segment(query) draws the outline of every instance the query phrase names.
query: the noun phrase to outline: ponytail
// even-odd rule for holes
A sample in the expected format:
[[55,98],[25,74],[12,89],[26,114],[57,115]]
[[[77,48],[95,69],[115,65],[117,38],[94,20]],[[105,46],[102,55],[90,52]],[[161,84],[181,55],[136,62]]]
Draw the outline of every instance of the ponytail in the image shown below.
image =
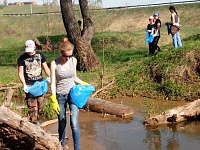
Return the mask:
[[169,10],[173,10],[178,16],[178,14],[174,6],[170,6],[169,9]]

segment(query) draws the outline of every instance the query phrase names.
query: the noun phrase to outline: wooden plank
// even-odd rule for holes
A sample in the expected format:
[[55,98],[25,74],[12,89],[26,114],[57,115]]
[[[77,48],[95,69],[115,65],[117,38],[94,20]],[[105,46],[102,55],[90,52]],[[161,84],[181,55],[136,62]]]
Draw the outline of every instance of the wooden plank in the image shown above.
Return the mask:
[[125,117],[133,117],[134,112],[132,108],[127,106],[115,103],[110,102],[99,98],[89,98],[89,99],[85,107],[91,111],[97,112],[105,114],[117,115],[116,116],[124,118]]
[[185,121],[188,119],[195,118],[199,118],[200,112],[200,99],[194,101],[189,103],[182,106],[179,106],[169,110],[161,113],[162,114],[156,115],[150,118],[145,120],[144,125],[149,126],[153,126],[157,125],[166,124],[175,123]]

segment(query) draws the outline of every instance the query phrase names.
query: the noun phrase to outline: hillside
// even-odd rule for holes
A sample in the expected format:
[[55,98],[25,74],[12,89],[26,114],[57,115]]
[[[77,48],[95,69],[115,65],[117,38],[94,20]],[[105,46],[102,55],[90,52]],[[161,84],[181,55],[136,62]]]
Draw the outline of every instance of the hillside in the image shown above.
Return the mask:
[[[149,16],[156,12],[160,12],[160,18],[162,22],[162,36],[165,37],[160,39],[160,45],[166,45],[171,43],[171,37],[167,35],[166,28],[164,23],[170,20],[170,13],[168,9],[169,6],[159,6],[161,7],[138,8],[132,9],[110,10],[103,10],[91,11],[91,15],[95,23],[96,28],[96,32],[127,32],[138,35],[137,42],[133,44],[137,47],[143,47],[144,43],[144,31],[148,23]],[[61,14],[57,15],[42,16],[20,17],[15,17],[14,20],[13,17],[0,17],[2,29],[0,29],[0,33],[6,36],[12,35],[18,33],[18,36],[25,36],[25,38],[33,38],[37,36],[44,35],[55,35],[64,34],[65,32],[62,21]],[[200,12],[200,3],[196,3],[194,4],[186,4],[176,5],[177,10],[181,18],[181,23],[182,27],[181,32],[181,37],[185,38],[197,32],[195,30],[200,28],[199,24]],[[3,13],[17,13],[21,14],[26,13],[30,13],[30,6],[9,6],[2,9]],[[33,6],[33,13],[47,12],[47,7],[43,6]],[[48,11],[58,11],[61,9],[57,6],[49,6]],[[77,20],[81,19],[80,12],[76,11]],[[41,28],[36,28],[39,26]],[[26,30],[26,32],[23,31]]]
[[[199,71],[200,37],[200,3],[188,4],[176,5],[177,10],[181,18],[181,30],[180,32],[184,47],[178,50],[173,50],[171,36],[168,35],[164,23],[170,20],[170,13],[168,9],[169,6],[143,8],[116,10],[111,10],[91,11],[91,15],[96,25],[96,33],[92,42],[93,49],[100,59],[105,68],[103,79],[105,85],[115,79],[115,84],[108,90],[98,96],[105,98],[124,96],[132,96],[139,95],[157,98],[163,98],[177,100],[181,99],[192,100],[196,99],[200,95],[199,86]],[[65,36],[65,30],[62,23],[61,15],[52,15],[48,16],[14,17],[0,17],[0,42],[0,74],[6,74],[6,76],[0,76],[0,85],[4,85],[13,82],[20,82],[16,76],[17,72],[16,65],[16,60],[19,55],[23,53],[23,49],[24,41],[29,38],[38,38],[42,41],[45,35],[49,35],[54,43],[60,41],[61,37]],[[148,47],[145,43],[145,29],[148,23],[148,18],[155,12],[159,12],[162,23],[162,36],[159,45],[161,46],[162,52],[152,57],[148,57]],[[84,73],[80,72],[77,74],[86,81],[94,85],[97,89],[101,87],[101,77],[102,67],[98,70],[93,72]],[[44,52],[48,62],[59,56],[59,52]],[[103,49],[105,53],[105,63],[102,60]],[[80,18],[80,13],[76,12],[77,21]],[[12,13],[13,8],[8,11]],[[3,11],[7,9],[5,7]]]

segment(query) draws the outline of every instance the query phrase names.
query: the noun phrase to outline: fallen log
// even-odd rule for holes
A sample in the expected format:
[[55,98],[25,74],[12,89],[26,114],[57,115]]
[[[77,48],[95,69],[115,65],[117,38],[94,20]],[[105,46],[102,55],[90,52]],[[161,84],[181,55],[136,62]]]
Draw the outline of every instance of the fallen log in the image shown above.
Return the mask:
[[[133,117],[134,112],[132,108],[129,107],[124,105],[111,102],[98,98],[89,98],[87,103],[84,107],[83,109],[84,109],[95,112],[102,113],[102,114],[104,118],[107,114],[114,115],[115,115],[122,118],[127,118]],[[40,127],[44,127],[43,128],[55,123],[57,123],[57,119],[53,119],[55,120],[50,120],[45,122],[40,125]],[[68,111],[67,113],[69,113]]]
[[50,39],[47,37],[45,37],[45,43],[47,44],[44,45],[40,43],[40,42],[36,37],[34,40],[36,47],[37,50],[41,50],[52,51],[54,50],[54,48],[52,44]]
[[182,106],[179,106],[169,110],[161,113],[162,114],[156,115],[154,116],[145,120],[144,125],[148,126],[152,126],[164,124],[167,124],[180,122],[188,120],[188,119],[199,118],[200,114],[200,99],[194,101],[189,103]]
[[15,83],[15,84],[11,86],[12,85],[8,85],[2,86],[0,87],[0,91],[4,91],[10,89],[10,88],[15,89],[20,88],[18,87],[22,87],[22,84],[20,83]]
[[102,113],[104,115],[108,114],[115,115],[122,118],[129,117],[133,117],[134,112],[133,109],[127,106],[111,102],[98,98],[89,98],[89,99],[85,107],[85,108],[90,110],[91,111]]
[[52,136],[47,132],[42,129],[38,126],[29,122],[27,119],[22,117],[16,113],[12,111],[3,105],[0,108],[1,115],[0,116],[0,139],[2,139],[3,145],[6,145],[6,148],[11,149],[25,149],[29,150],[33,149],[46,150],[61,150],[62,148],[59,142],[58,138]]
[[12,96],[14,92],[14,90],[10,88],[6,91],[6,93],[3,103],[6,107],[10,107],[11,106],[11,102]]

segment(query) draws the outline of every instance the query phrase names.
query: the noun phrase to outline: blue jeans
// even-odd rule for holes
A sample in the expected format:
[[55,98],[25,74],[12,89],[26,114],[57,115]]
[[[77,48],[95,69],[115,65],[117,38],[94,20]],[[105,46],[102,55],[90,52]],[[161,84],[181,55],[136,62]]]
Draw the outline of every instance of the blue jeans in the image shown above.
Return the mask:
[[78,119],[79,110],[77,106],[71,103],[71,97],[68,95],[57,95],[57,99],[59,104],[60,110],[60,112],[58,116],[58,127],[59,139],[63,148],[65,147],[65,141],[66,127],[67,123],[66,112],[67,103],[69,104],[70,114],[70,124],[72,132],[74,148],[74,150],[80,150],[80,135]]
[[183,46],[182,45],[182,44],[179,33],[178,31],[175,35],[173,35],[172,39],[173,37],[173,45],[175,49],[176,47],[176,49]]

